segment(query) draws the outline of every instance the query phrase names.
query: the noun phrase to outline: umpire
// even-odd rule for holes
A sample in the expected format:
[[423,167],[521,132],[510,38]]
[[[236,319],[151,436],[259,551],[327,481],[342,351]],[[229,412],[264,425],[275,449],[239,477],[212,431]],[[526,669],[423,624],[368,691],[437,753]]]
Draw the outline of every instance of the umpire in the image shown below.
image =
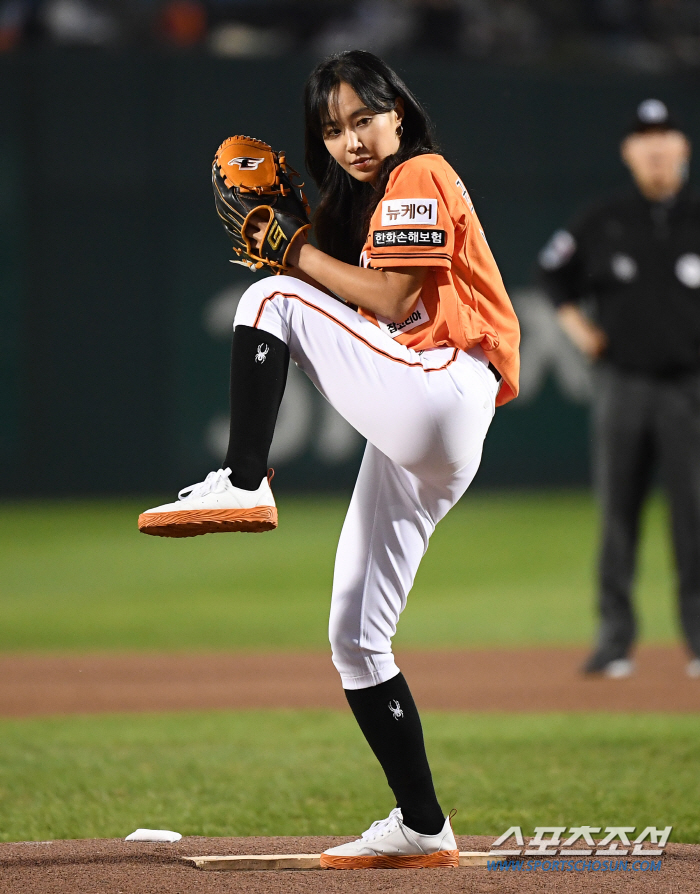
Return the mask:
[[596,361],[594,402],[595,470],[602,506],[603,526],[599,568],[599,632],[596,646],[582,671],[623,678],[634,671],[630,655],[638,631],[631,600],[641,510],[657,464],[669,499],[678,576],[680,620],[690,654],[687,673],[700,678],[700,199],[690,194],[686,183],[691,143],[660,100],[649,99],[641,103],[621,145],[621,157],[631,173],[636,189],[590,207],[568,230],[558,230],[538,256],[542,279],[557,308],[561,326],[581,351]]

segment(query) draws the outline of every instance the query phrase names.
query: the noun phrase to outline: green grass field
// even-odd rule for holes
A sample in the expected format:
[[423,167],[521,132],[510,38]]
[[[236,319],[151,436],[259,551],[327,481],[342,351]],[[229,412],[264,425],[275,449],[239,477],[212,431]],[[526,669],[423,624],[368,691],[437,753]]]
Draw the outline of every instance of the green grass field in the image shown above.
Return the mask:
[[[197,835],[357,834],[394,807],[385,781],[350,714],[302,711],[79,718],[0,722],[0,841],[80,837],[123,837],[138,827],[166,828]],[[672,841],[700,841],[698,752],[700,717],[646,716],[515,716],[426,714],[424,726],[438,791],[445,809],[458,808],[454,829],[459,833],[497,835],[516,824],[531,835],[535,825],[589,825],[674,826]]]
[[[340,498],[285,499],[280,502],[280,528],[274,533],[171,540],[140,535],[136,529],[137,513],[149,502],[13,503],[0,506],[1,651],[293,649],[327,649],[327,621],[334,553],[346,505]],[[420,647],[586,643],[592,638],[596,515],[593,499],[586,493],[486,494],[467,495],[437,528],[400,625],[396,644]],[[642,639],[660,642],[677,636],[671,567],[663,505],[655,500],[647,513],[639,585]]]
[[[256,712],[80,717],[0,721],[0,840],[124,836],[138,826],[173,828],[187,835],[357,834],[393,807],[383,777],[348,712]],[[0,506],[0,651],[324,649],[334,551],[345,508],[344,499],[282,499],[281,528],[273,534],[170,541],[137,534],[136,515],[146,502],[11,503]],[[496,835],[515,824],[530,834],[535,825],[675,825],[672,840],[700,841],[699,797],[700,716],[498,716],[429,714],[424,718],[429,751],[444,808],[458,807],[457,832]],[[585,493],[468,495],[437,530],[400,626],[397,643],[417,647],[587,643],[591,639],[596,516],[593,500]],[[647,513],[639,585],[643,638],[659,642],[677,636],[664,507],[655,500]]]

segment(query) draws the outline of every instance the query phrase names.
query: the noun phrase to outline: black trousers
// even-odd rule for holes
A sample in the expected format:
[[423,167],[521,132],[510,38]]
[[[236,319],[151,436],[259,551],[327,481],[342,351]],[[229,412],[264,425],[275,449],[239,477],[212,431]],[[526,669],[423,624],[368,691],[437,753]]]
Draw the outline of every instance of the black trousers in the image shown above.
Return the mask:
[[602,365],[596,371],[594,409],[595,463],[596,483],[602,505],[603,525],[599,567],[599,597],[600,627],[598,647],[613,659],[626,656],[635,640],[637,627],[631,597],[635,569],[641,508],[651,486],[654,470],[658,467],[670,506],[673,545],[677,564],[680,623],[690,651],[700,657],[700,373],[670,379],[627,373]]

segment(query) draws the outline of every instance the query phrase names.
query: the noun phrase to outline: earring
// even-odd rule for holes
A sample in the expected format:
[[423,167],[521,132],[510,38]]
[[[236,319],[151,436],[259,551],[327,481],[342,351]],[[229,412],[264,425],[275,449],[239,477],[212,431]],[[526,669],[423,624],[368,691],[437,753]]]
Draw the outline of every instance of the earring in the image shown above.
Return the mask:
[[396,132],[396,136],[400,138],[402,137],[403,133],[403,125],[401,124],[397,127]]

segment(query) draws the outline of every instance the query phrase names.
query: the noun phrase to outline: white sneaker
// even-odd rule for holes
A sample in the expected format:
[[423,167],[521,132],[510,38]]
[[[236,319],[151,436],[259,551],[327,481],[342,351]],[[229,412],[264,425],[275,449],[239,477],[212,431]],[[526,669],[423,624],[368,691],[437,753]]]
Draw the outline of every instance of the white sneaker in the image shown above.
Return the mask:
[[328,849],[322,854],[320,862],[321,868],[334,869],[400,868],[426,868],[459,867],[459,855],[449,816],[440,832],[435,835],[423,835],[415,832],[403,824],[401,808],[396,807],[386,819],[374,822],[359,840]]
[[622,658],[611,661],[607,664],[602,672],[604,676],[611,679],[624,679],[630,677],[635,671],[634,662],[630,659]]
[[686,667],[686,672],[688,677],[692,679],[696,679],[700,678],[700,658],[695,658],[690,660]]
[[146,511],[139,516],[138,527],[142,533],[167,537],[187,537],[216,532],[262,532],[276,528],[278,523],[277,510],[270,486],[273,472],[263,479],[256,492],[234,487],[229,479],[232,469],[228,468],[209,473],[204,481],[185,488],[179,492],[178,502],[165,504]]

